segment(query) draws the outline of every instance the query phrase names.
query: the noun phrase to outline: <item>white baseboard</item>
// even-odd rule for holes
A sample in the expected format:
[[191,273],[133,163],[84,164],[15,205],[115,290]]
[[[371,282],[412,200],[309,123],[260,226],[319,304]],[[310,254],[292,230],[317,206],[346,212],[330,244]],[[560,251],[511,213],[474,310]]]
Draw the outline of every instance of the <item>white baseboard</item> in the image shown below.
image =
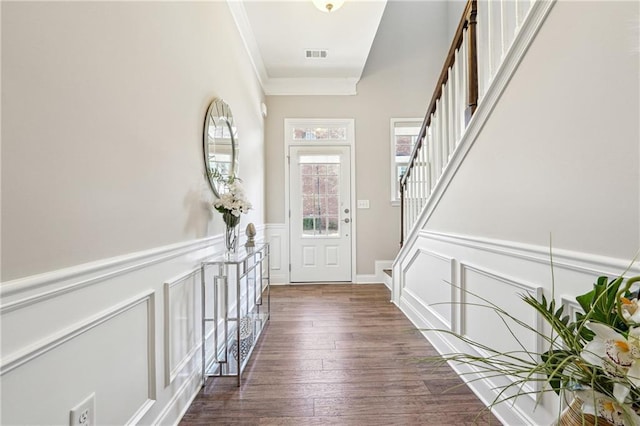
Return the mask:
[[286,274],[280,273],[275,273],[272,269],[271,273],[270,282],[271,280],[271,285],[284,285],[289,283],[288,277]]
[[391,269],[393,262],[392,260],[377,260],[374,267],[375,273],[373,274],[360,274],[356,275],[356,284],[386,284],[386,275],[383,270],[386,269]]
[[201,388],[201,382],[202,378],[199,370],[195,370],[176,392],[160,414],[152,424],[157,425],[178,425],[198,394]]
[[[400,303],[400,308],[410,321],[420,330],[443,328],[437,319],[431,318],[428,312],[424,310],[424,306],[418,301],[408,298],[402,297]],[[463,380],[466,379],[467,385],[486,406],[491,404],[496,393],[492,384],[481,380],[469,382],[471,378],[468,374],[470,370],[459,364],[450,364],[450,366]],[[507,425],[522,425],[533,424],[530,419],[521,412],[518,407],[508,403],[496,405],[491,411],[494,416],[499,419],[502,424]],[[423,335],[439,353],[446,353],[459,352],[461,349],[454,344],[451,340],[444,338],[442,334],[423,331]]]
[[381,282],[377,280],[377,276],[374,274],[360,274],[356,275],[356,280],[353,284],[374,284],[379,283]]

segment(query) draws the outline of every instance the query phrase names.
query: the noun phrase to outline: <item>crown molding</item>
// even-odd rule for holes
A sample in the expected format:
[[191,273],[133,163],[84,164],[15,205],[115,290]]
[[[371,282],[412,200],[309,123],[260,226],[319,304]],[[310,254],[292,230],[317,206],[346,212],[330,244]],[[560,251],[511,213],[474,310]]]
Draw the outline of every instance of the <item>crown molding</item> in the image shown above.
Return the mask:
[[232,16],[234,20],[252,64],[257,77],[264,91],[265,84],[269,78],[252,29],[244,6],[243,2],[235,0],[226,0]]
[[263,88],[266,95],[357,95],[356,89],[359,78],[270,78],[264,83]]
[[266,96],[267,95],[357,95],[356,86],[360,78],[270,78],[267,71],[247,15],[243,2],[235,0],[227,0],[230,11],[252,64],[257,78]]

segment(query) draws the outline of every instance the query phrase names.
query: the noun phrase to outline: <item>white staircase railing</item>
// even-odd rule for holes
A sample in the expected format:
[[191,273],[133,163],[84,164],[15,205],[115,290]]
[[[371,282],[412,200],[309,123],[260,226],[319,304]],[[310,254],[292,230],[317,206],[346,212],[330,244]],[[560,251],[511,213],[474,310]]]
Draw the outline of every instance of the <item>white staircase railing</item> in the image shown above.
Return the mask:
[[400,179],[401,211],[401,226],[400,247],[416,224],[433,190],[464,134],[468,124],[483,96],[486,92],[534,1],[539,0],[468,0],[450,48],[405,173]]

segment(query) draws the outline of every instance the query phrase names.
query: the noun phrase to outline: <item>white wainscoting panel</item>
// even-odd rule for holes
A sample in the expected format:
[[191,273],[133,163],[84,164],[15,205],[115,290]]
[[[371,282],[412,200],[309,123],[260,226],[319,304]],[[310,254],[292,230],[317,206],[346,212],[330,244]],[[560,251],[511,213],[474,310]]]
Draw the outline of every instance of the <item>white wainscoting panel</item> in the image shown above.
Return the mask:
[[[144,415],[151,407],[156,398],[155,373],[155,298],[153,292],[148,292],[98,315],[41,343],[39,347],[28,348],[18,357],[3,363],[2,378],[3,402],[2,424],[67,424],[70,409],[90,394],[95,393],[97,412],[96,421],[103,424],[125,424]],[[32,405],[34,401],[38,402],[36,410]],[[24,409],[27,404],[31,406],[29,410]]]
[[282,236],[279,234],[270,237],[271,267],[272,271],[282,271],[284,263],[282,257],[282,249],[283,251],[282,242]]
[[454,316],[456,311],[455,296],[456,290],[454,280],[454,260],[450,257],[444,256],[432,251],[417,249],[408,260],[403,275],[405,285],[401,290],[403,295],[407,295],[413,299],[426,304],[426,309],[440,321],[447,329],[452,330],[455,322]]
[[195,333],[201,325],[197,324],[201,309],[197,306],[201,289],[200,276],[200,269],[196,269],[164,283],[165,326],[164,330],[165,350],[165,385],[169,385],[195,355],[200,346],[201,337]]
[[563,314],[569,316],[570,321],[576,321],[576,313],[582,313],[584,312],[581,307],[579,303],[576,301],[575,297],[562,296],[560,299],[562,307],[564,307]]
[[[527,294],[539,300],[542,295],[542,287],[525,283],[495,272],[460,262],[460,267],[461,333],[475,342],[486,345],[502,353],[511,353],[523,359],[528,358],[523,352],[523,348],[530,353],[538,354],[542,352],[541,332],[543,332],[541,320],[536,311],[526,305],[522,300],[522,295]],[[493,305],[505,310],[509,314],[501,316],[494,310]],[[540,390],[539,386],[527,386],[523,387],[529,392],[534,392]],[[528,328],[516,324],[508,315],[528,326]],[[491,354],[478,351],[480,355],[486,356]],[[535,394],[528,395],[535,400]]]
[[289,242],[288,231],[285,224],[267,224],[265,227],[265,240],[270,243],[271,284],[284,284],[289,283]]
[[[540,327],[536,313],[531,309],[518,309],[526,307],[521,296],[527,293],[537,298],[542,295],[542,287],[524,283],[489,270],[460,262],[460,273],[461,291],[460,298],[462,302],[461,319],[461,333],[479,342],[494,340],[505,342],[502,352],[519,349],[519,345],[513,345],[507,342],[514,339],[494,311],[492,304],[506,310],[517,319],[525,323],[534,330],[538,331]],[[523,330],[519,327],[514,327],[512,330],[527,350],[538,351],[538,339],[527,330]],[[489,336],[486,330],[493,330]],[[522,336],[518,333],[523,331]],[[500,334],[499,338],[496,333]]]
[[[612,277],[627,270],[630,259],[616,259],[563,250],[553,250],[553,268],[547,247],[526,245],[517,242],[501,241],[478,237],[432,232],[422,230],[410,247],[405,247],[394,263],[392,299],[418,328],[425,330],[425,335],[440,353],[458,352],[473,353],[478,351],[452,336],[432,330],[447,327],[447,310],[435,311],[434,302],[449,298],[454,305],[461,300],[460,309],[449,314],[452,330],[500,351],[520,348],[503,322],[491,310],[469,305],[478,301],[470,292],[486,300],[480,303],[492,302],[528,325],[528,331],[518,326],[513,326],[512,331],[526,348],[538,354],[548,349],[542,337],[538,333],[548,333],[548,325],[520,298],[523,293],[539,298],[543,295],[549,300],[554,292],[557,303],[565,305],[565,312],[573,317],[580,308],[574,296],[588,292],[600,274]],[[551,391],[535,402],[535,396],[522,396],[511,402],[494,406],[493,413],[505,424],[551,424],[556,420],[560,401]],[[491,404],[498,394],[497,388],[510,384],[505,377],[467,382],[469,386],[486,405]],[[455,284],[453,294],[437,290],[431,284],[447,280]],[[472,380],[473,369],[463,365],[454,366],[465,380]],[[640,262],[636,262],[629,270],[628,276],[640,274]],[[527,390],[539,390],[534,385]]]
[[[0,287],[0,324],[2,336],[0,371],[2,383],[0,424],[69,424],[69,410],[95,392],[96,424],[177,424],[191,401],[200,389],[201,355],[201,305],[200,265],[204,258],[223,251],[222,235],[161,247],[2,283]],[[211,330],[207,330],[207,340],[212,341]],[[36,411],[32,404],[38,402]]]

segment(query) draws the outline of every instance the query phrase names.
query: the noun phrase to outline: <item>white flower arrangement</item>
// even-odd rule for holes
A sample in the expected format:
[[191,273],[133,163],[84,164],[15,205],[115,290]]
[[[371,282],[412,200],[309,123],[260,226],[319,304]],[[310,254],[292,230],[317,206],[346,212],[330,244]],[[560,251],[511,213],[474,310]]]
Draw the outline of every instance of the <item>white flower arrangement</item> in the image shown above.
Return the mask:
[[219,212],[223,214],[223,220],[228,227],[235,227],[239,223],[241,214],[246,214],[252,208],[252,204],[247,199],[243,187],[239,178],[231,176],[224,183],[228,191],[221,195],[220,198],[213,202],[213,207]]

